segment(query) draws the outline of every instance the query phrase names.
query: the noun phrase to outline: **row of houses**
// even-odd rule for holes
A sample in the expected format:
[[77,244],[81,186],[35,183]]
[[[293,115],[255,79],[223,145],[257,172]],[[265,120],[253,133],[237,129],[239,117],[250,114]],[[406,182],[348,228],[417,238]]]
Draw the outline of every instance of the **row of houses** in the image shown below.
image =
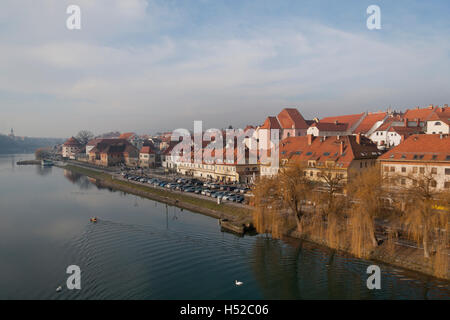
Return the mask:
[[92,164],[105,167],[123,165],[131,167],[140,167],[147,168],[156,166],[156,159],[157,151],[150,141],[142,142],[140,149],[128,138],[132,137],[122,135],[116,138],[99,138],[91,140],[85,145],[79,142],[76,138],[72,137],[65,142],[62,147],[62,154],[63,158],[88,162]]
[[[324,169],[331,171],[333,175],[339,175],[344,179],[348,179],[366,169],[372,167],[378,162],[382,164],[384,171],[391,175],[431,172],[437,176],[433,184],[436,188],[445,189],[450,188],[450,140],[449,136],[450,110],[446,104],[444,107],[432,106],[408,110],[404,113],[388,111],[331,117],[321,119],[305,120],[298,110],[290,108],[284,109],[276,116],[268,116],[261,126],[249,126],[245,129],[252,129],[253,139],[248,139],[246,145],[250,150],[252,141],[269,149],[273,147],[267,134],[261,134],[265,131],[276,129],[279,131],[279,163],[261,162],[259,156],[256,163],[250,164],[246,158],[246,164],[228,163],[196,163],[191,159],[178,159],[169,147],[164,154],[162,164],[167,170],[193,176],[231,182],[254,182],[257,177],[277,174],[281,167],[293,162],[302,162],[307,166],[306,174],[312,179],[319,179]],[[413,180],[405,178],[398,183],[405,184]]]
[[[117,137],[96,139],[83,146],[73,137],[66,141],[63,147],[63,157],[81,160],[102,166],[123,165],[146,168],[162,165],[167,171],[215,181],[252,183],[260,176],[270,176],[278,173],[280,168],[293,162],[303,162],[308,168],[306,172],[311,179],[320,179],[320,175],[324,168],[345,179],[351,179],[352,175],[374,166],[378,161],[388,174],[410,174],[426,170],[436,174],[436,188],[449,188],[450,172],[450,139],[448,138],[450,122],[450,108],[446,105],[411,109],[404,112],[397,112],[391,110],[330,117],[320,119],[306,120],[296,108],[285,108],[276,116],[268,116],[261,126],[247,126],[244,131],[245,153],[244,159],[238,159],[236,141],[227,141],[223,130],[223,145],[212,152],[224,153],[221,159],[225,159],[225,152],[232,150],[235,159],[220,161],[203,160],[206,153],[210,154],[209,145],[206,141],[195,149],[193,144],[188,156],[173,153],[178,141],[172,141],[170,132],[155,137],[143,136],[127,133]],[[279,161],[275,164],[263,160],[258,150],[256,157],[253,151],[263,147],[269,154],[273,147],[273,141],[267,133],[274,129],[278,131]],[[201,152],[200,161],[195,160],[195,152]],[[399,183],[407,183],[406,178]]]

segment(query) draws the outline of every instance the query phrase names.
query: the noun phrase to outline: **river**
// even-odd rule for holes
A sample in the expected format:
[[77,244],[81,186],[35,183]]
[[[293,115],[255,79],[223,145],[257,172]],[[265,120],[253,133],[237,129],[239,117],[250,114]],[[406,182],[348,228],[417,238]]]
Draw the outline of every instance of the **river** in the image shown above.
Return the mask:
[[[118,191],[99,188],[86,177],[56,167],[44,168],[37,166],[16,166],[16,161],[31,159],[33,155],[0,155],[0,299],[445,299],[450,300],[450,283],[382,264],[381,290],[368,290],[366,284],[366,269],[372,262],[334,253],[330,250],[292,239],[276,240],[267,235],[238,237],[221,231],[216,219]],[[65,270],[71,264],[81,268],[81,290],[68,290],[65,285],[68,275]],[[88,220],[96,215],[100,220],[94,224]],[[234,286],[235,279],[245,283],[241,286]],[[62,285],[61,293],[54,290]]]

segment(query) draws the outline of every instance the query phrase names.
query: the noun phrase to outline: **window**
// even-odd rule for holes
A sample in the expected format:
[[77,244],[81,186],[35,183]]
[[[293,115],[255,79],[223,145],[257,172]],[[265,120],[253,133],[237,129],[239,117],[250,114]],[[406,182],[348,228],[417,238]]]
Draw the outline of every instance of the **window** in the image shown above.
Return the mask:
[[437,155],[433,155],[432,158],[432,160],[436,160],[437,159]]
[[404,178],[401,179],[401,184],[404,185],[406,184],[406,179]]
[[406,155],[403,154],[401,157],[402,159],[406,159]]
[[445,175],[450,175],[450,168],[445,168]]
[[395,167],[391,166],[393,167],[390,167],[390,172],[395,172]]
[[444,183],[444,188],[449,189],[450,187],[450,181]]
[[425,168],[423,167],[420,168],[420,173],[423,174],[425,173]]
[[431,170],[432,175],[433,174],[437,174],[437,168],[433,167]]
[[389,172],[389,167],[388,166],[384,166],[384,170],[385,172]]
[[417,173],[418,171],[418,167],[413,167],[413,173]]
[[441,122],[435,122],[436,127],[437,126],[440,126],[441,124]]
[[432,180],[431,183],[431,187],[436,187],[437,186],[437,182],[434,180]]
[[405,173],[406,171],[406,167],[402,167],[401,170],[401,172]]

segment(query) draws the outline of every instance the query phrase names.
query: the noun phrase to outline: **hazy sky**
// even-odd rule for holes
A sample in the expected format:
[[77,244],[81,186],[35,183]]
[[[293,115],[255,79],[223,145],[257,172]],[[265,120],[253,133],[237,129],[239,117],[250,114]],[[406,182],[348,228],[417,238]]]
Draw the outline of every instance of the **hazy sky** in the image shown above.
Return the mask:
[[[450,103],[450,1],[401,1],[359,0],[351,1],[251,0],[94,0],[2,0],[0,8],[0,133],[7,133],[12,126],[18,135],[64,137],[76,134],[79,129],[88,129],[97,134],[112,130],[148,133],[181,127],[191,129],[195,120],[204,120],[204,127],[243,127],[247,124],[261,124],[267,115],[276,115],[284,106],[297,107],[306,118],[384,109],[390,106],[400,108]],[[366,26],[366,8],[372,4],[380,5],[382,29],[370,31]],[[71,3],[81,7],[81,30],[67,30],[66,25],[66,9]]]

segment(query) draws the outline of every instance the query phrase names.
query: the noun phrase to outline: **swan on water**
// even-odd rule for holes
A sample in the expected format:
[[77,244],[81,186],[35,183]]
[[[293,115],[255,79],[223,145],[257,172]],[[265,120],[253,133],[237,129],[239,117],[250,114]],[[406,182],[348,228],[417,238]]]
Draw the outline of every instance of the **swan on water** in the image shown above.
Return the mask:
[[56,292],[60,292],[62,289],[62,287],[60,286],[56,288]]
[[244,283],[243,282],[235,280],[235,284],[236,286],[240,286]]

